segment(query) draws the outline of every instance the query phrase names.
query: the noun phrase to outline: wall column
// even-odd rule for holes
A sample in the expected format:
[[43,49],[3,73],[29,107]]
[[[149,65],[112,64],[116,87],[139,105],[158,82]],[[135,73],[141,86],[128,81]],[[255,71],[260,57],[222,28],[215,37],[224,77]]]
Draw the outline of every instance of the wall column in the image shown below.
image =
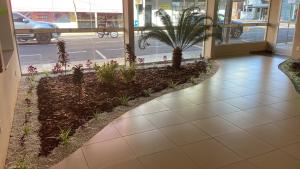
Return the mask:
[[133,0],[123,0],[123,13],[124,31],[124,48],[127,43],[130,46],[132,51],[130,51],[134,54],[135,51],[134,46],[135,48],[134,33],[134,7]]
[[[203,55],[206,58],[213,58],[214,56],[215,39],[214,37],[210,37],[204,42]],[[214,23],[217,23],[217,12],[216,12],[218,5],[217,0],[207,0],[207,10],[206,14],[207,16],[212,18]],[[208,33],[213,33],[213,28],[211,28],[211,29],[206,32]],[[213,24],[211,23],[206,23],[209,24]]]
[[274,51],[274,50],[276,46],[278,32],[279,24],[280,24],[281,6],[282,0],[272,0],[270,1],[269,16],[269,21],[268,19],[269,24],[267,28],[266,35],[266,42],[268,43],[268,47],[267,50],[270,51]]

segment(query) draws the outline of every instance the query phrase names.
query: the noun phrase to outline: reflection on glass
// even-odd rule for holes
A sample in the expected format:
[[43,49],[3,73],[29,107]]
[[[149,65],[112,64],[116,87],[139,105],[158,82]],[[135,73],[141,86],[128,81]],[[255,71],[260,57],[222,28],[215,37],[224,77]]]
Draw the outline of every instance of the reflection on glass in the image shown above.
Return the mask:
[[[221,32],[223,37],[223,43],[239,43],[246,42],[263,41],[265,36],[265,26],[251,26],[252,23],[267,23],[268,17],[269,1],[255,0],[240,1],[226,0],[220,0],[218,4],[218,9],[217,13],[218,17],[217,22],[219,24],[223,27]],[[251,24],[247,26],[244,24]],[[234,26],[228,26],[232,24]]]
[[[170,16],[175,26],[181,12],[186,8],[195,6],[200,8],[201,10],[200,12],[204,14],[206,13],[206,0],[134,0],[134,27],[136,28],[135,37],[135,52],[138,58],[144,62],[154,62],[167,60],[171,60],[172,52],[172,48],[162,43],[157,40],[150,40],[149,42],[150,46],[145,49],[139,49],[138,42],[137,42],[139,37],[143,32],[143,27],[159,26],[163,26],[160,20],[154,13],[159,9],[164,9]],[[195,58],[199,58],[202,50],[203,44],[197,44],[187,50],[183,53],[183,58],[186,59]]]
[[[51,70],[57,61],[57,49],[56,44],[57,40],[62,40],[66,41],[66,48],[70,58],[70,68],[75,64],[85,64],[89,59],[93,62],[102,62],[114,59],[120,62],[124,60],[123,32],[119,32],[123,26],[123,13],[122,0],[110,0],[110,4],[103,0],[62,0],[58,1],[54,0],[12,0],[13,17],[17,36],[21,66],[24,73],[29,65],[33,65],[38,67],[40,71]],[[33,32],[17,33],[22,29],[49,29],[55,32],[64,28],[71,28],[73,33],[53,33],[47,32],[39,33]],[[98,27],[105,28],[102,32],[83,32],[79,29],[93,29]],[[112,32],[111,28],[118,28]]]

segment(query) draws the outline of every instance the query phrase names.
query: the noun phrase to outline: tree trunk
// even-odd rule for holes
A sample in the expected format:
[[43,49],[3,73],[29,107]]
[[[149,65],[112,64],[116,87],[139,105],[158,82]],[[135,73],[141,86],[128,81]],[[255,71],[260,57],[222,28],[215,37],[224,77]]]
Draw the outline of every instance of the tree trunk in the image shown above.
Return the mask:
[[178,69],[180,69],[181,64],[182,60],[182,49],[179,48],[179,47],[175,47],[177,48],[174,48],[173,53],[172,64],[173,68]]

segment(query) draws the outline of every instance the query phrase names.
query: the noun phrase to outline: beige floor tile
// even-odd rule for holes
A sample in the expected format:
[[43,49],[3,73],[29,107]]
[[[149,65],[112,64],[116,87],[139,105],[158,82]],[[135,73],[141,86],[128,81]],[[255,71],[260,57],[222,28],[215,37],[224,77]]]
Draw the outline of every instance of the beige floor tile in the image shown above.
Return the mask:
[[175,147],[175,146],[172,142],[168,140],[166,136],[163,135],[163,134],[156,130],[152,131],[151,131],[133,135],[125,137],[125,140],[138,156],[146,155],[161,151]]
[[203,108],[204,108],[213,113],[220,114],[218,115],[224,114],[228,114],[233,112],[237,112],[241,110],[239,109],[238,108],[226,103],[219,101],[216,102],[212,102],[204,104],[203,103]]
[[283,148],[282,150],[288,153],[289,154],[290,154],[299,160],[300,160],[300,142],[293,144]]
[[278,150],[250,159],[249,161],[259,168],[260,169],[299,169],[300,167],[300,162],[289,155],[281,151],[278,151]]
[[250,134],[254,135],[260,139],[276,147],[280,147],[294,143],[300,141],[300,135],[297,135],[291,131],[280,127],[276,125],[272,124],[265,124],[267,125],[263,125],[247,129],[246,129]]
[[193,125],[188,123],[183,123],[185,124],[176,125],[163,128],[160,129],[161,132],[166,136],[173,142],[177,145],[183,145],[195,142],[209,138],[209,136]]
[[175,97],[173,98],[159,99],[158,101],[167,106],[169,109],[174,110],[179,109],[177,108],[187,107],[195,105],[196,104],[194,104],[190,101],[188,100],[184,97]]
[[179,115],[171,111],[162,111],[164,112],[153,113],[143,116],[150,121],[154,126],[158,128],[167,126],[177,124],[184,123],[186,120]]
[[270,123],[272,121],[276,121],[289,118],[290,117],[291,117],[290,115],[279,111],[279,110],[274,109],[268,106],[261,106],[259,107],[253,108],[245,110],[243,111],[245,112],[252,115],[261,115],[262,117],[262,119],[269,119]]
[[152,100],[139,106],[135,108],[135,110],[141,112],[143,114],[147,114],[157,112],[169,110],[169,108],[167,106],[156,100]]
[[294,116],[296,117],[292,117],[288,119],[286,119],[279,121],[275,122],[275,124],[280,126],[281,127],[285,129],[287,129],[297,134],[300,134],[300,116]]
[[201,166],[201,169],[215,169],[238,161],[241,160],[237,155],[227,148],[213,139],[208,139],[210,140],[205,140],[194,144],[190,144],[183,147],[183,149],[188,156],[195,162],[196,162],[198,166]]
[[122,162],[127,161],[136,157],[136,156],[124,139],[120,138],[116,139],[115,139],[103,142],[92,144],[89,145],[82,148],[87,162],[90,169],[96,169],[108,167]]
[[84,157],[84,156],[81,149],[78,149],[78,150],[69,156],[59,163],[49,169],[89,169]]
[[84,144],[86,145],[90,144],[104,141],[113,139],[121,137],[120,133],[115,128],[113,125],[109,125],[105,127],[104,127],[101,131],[94,136],[87,142]]
[[296,102],[286,101],[282,102],[269,105],[271,107],[280,111],[281,112],[288,113],[286,114],[293,115],[300,115],[300,104]]
[[240,98],[236,98],[224,100],[224,102],[236,107],[242,110],[244,110],[260,106],[261,105],[263,105],[260,102],[254,99],[255,100],[250,100],[246,98],[242,97],[238,97]]
[[174,112],[178,114],[187,121],[194,121],[196,120],[208,118],[217,116],[217,114],[213,112],[211,112],[207,110],[202,106],[204,105],[197,105],[199,106],[188,107],[180,109],[172,110],[172,112]]
[[212,118],[204,119],[195,121],[194,124],[199,128],[207,133],[211,136],[214,136],[222,134],[229,132],[238,131],[242,129],[240,129],[229,122],[219,117],[214,117]]
[[119,119],[113,122],[113,124],[115,127],[119,132],[122,136],[124,136],[132,134],[139,133],[155,129],[154,125],[152,125],[152,123],[144,117],[142,116],[137,116],[139,117],[134,117],[122,119]]
[[285,100],[277,97],[271,96],[264,94],[260,93],[262,94],[258,94],[247,96],[245,96],[246,99],[253,100],[259,100],[257,101],[264,105],[267,105],[277,103],[284,101]]
[[251,135],[244,131],[236,131],[238,132],[225,133],[227,134],[217,136],[216,139],[218,140],[235,152],[241,156],[245,158],[253,157],[273,150],[274,148],[258,139],[254,136]]
[[199,169],[193,161],[185,155],[185,153],[177,149],[170,149],[172,150],[168,150],[161,152],[157,153],[146,156],[141,157],[140,160],[144,166],[148,169]]
[[141,163],[140,161],[136,159],[132,159],[132,160],[125,161],[109,167],[107,168],[102,168],[105,169],[146,169]]
[[241,161],[236,163],[235,163],[219,168],[222,169],[257,169],[257,168],[247,161]]
[[[232,123],[240,128],[245,129],[273,122],[280,119],[275,118],[277,119],[274,118],[278,116],[267,114],[269,115],[265,115],[261,113],[250,113],[245,112],[241,111],[243,112],[237,112],[224,115],[220,115],[223,116],[221,117]],[[282,115],[281,113],[280,115]]]

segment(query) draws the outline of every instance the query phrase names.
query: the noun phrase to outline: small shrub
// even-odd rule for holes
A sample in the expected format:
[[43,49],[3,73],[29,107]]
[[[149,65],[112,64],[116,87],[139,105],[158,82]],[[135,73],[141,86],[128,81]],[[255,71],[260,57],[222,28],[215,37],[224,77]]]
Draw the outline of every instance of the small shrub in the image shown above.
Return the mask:
[[62,65],[60,63],[56,63],[52,69],[52,73],[55,74],[59,73],[63,73]]
[[17,161],[15,165],[15,166],[12,167],[12,169],[28,169],[30,164],[30,161],[28,157],[26,156],[23,157],[18,160]]
[[23,132],[24,136],[28,136],[30,134],[31,128],[29,126],[25,126],[23,129]]
[[34,75],[38,73],[37,68],[32,65],[30,65],[29,67],[28,65],[27,71],[29,75]]
[[192,77],[191,76],[190,81],[192,84],[197,84],[196,78]]
[[128,103],[130,99],[131,98],[126,95],[124,95],[119,98],[120,102],[120,104],[124,106],[128,106],[129,103]]
[[139,64],[144,64],[145,60],[145,58],[139,58],[137,59]]
[[50,77],[50,72],[49,71],[45,71],[41,73],[45,76],[43,77]]
[[178,82],[175,83],[174,81],[170,81],[168,84],[169,87],[173,89],[175,89],[178,84]]
[[144,96],[149,97],[150,97],[153,92],[154,91],[150,88],[146,90],[143,90],[143,92]]
[[290,65],[290,71],[296,72],[300,72],[300,62],[292,62]]
[[116,61],[112,61],[109,63],[105,63],[101,66],[100,66],[96,64],[95,64],[94,68],[96,72],[97,78],[105,83],[110,83],[108,84],[114,83],[115,79],[116,79],[116,75],[118,64]]
[[59,139],[62,144],[65,145],[69,144],[70,139],[70,135],[71,129],[63,130],[65,129],[60,129]]
[[135,64],[136,60],[136,56],[134,54],[132,47],[128,44],[126,44],[125,47],[125,52],[127,56],[126,59],[126,61],[128,61],[130,66],[133,66],[131,65]]
[[91,69],[92,67],[93,62],[89,59],[86,61],[85,67],[86,65],[86,68]]
[[83,82],[83,78],[84,74],[83,71],[83,67],[80,63],[79,65],[75,65],[72,69],[73,69],[73,83],[76,85],[81,86]]
[[63,67],[64,65],[65,70],[65,74],[66,74],[67,64],[69,61],[69,55],[66,51],[66,48],[65,41],[61,40],[60,39],[57,43],[58,53],[59,57],[58,55],[58,63],[60,63]]
[[134,64],[132,65],[127,68],[125,67],[127,66],[122,66],[120,70],[121,75],[123,79],[124,79],[126,83],[128,83],[134,80],[136,75],[136,67]]
[[97,121],[101,119],[101,113],[99,112],[95,112],[93,115],[95,119],[96,121],[97,119]]

